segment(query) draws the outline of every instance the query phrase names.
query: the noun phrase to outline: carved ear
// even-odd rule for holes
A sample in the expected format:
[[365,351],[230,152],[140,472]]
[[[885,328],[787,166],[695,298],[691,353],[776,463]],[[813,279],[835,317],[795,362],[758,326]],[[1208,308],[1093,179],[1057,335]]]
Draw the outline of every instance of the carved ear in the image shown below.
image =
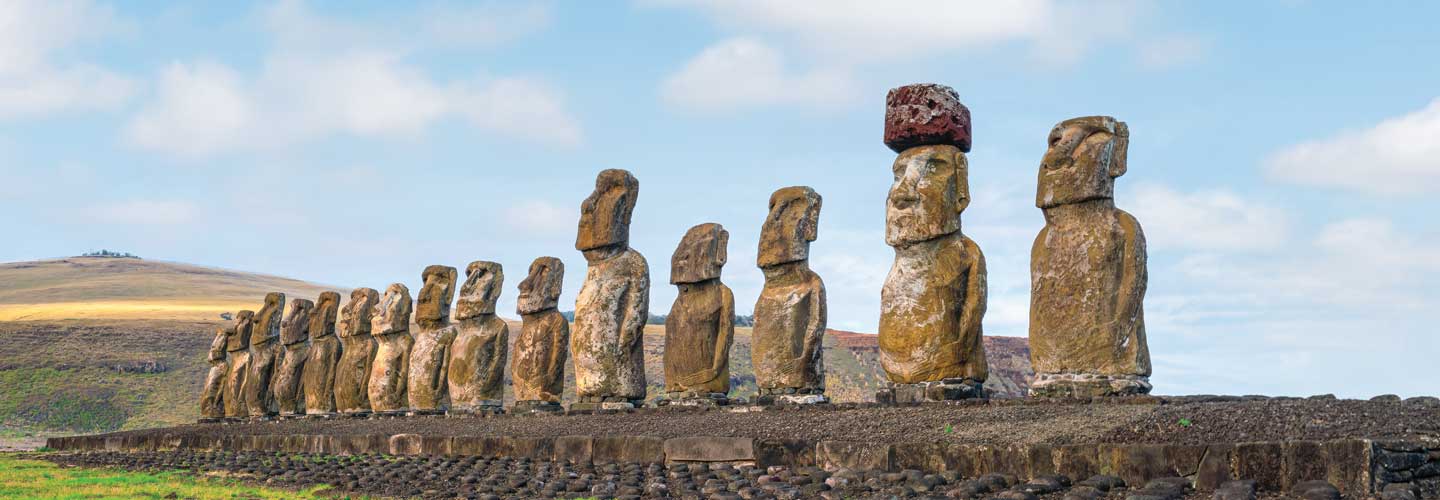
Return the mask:
[[1129,137],[1128,126],[1123,122],[1116,122],[1116,129],[1113,141],[1113,147],[1109,172],[1110,178],[1117,178],[1125,174],[1128,168],[1127,160],[1128,154],[1128,143]]
[[968,161],[963,152],[956,152],[954,160],[957,204],[956,212],[961,213],[967,208],[970,202],[970,192],[968,178]]
[[728,241],[729,235],[727,230],[721,229],[715,241],[717,247],[715,252],[717,265],[721,266],[725,265],[728,259]]
[[818,222],[823,202],[822,197],[817,193],[811,192],[813,199],[813,203],[808,204],[803,223],[804,224],[803,235],[804,240],[812,242],[818,240]]

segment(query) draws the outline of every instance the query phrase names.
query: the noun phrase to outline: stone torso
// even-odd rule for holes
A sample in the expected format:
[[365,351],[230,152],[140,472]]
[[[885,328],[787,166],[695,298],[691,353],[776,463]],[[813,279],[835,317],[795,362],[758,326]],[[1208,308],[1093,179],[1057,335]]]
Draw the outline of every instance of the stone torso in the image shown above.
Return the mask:
[[581,396],[603,396],[643,399],[646,393],[643,359],[643,329],[648,317],[649,272],[646,260],[637,252],[628,248],[614,256],[588,265],[586,278],[577,298],[575,324],[571,339],[571,349],[576,371],[577,394]]
[[984,279],[984,275],[972,276],[972,270],[980,256],[978,247],[962,234],[953,234],[896,249],[896,258],[882,289],[882,311],[879,328],[880,361],[893,383],[913,383],[967,377],[984,381],[983,350],[978,351],[978,359],[966,359],[966,352],[973,352],[970,346],[979,345],[978,323],[972,332],[962,322],[962,311],[970,292],[971,279]]
[[369,405],[367,391],[369,371],[376,349],[374,338],[367,334],[340,338],[341,346],[339,360],[336,365],[334,376],[334,391],[336,408],[341,412],[369,411]]
[[413,340],[409,332],[396,332],[376,337],[377,347],[369,376],[367,390],[372,409],[376,411],[394,411],[404,409],[408,402],[406,398],[406,376],[408,369],[409,355]]
[[[718,373],[711,374],[715,367],[716,352],[727,358],[733,334],[733,318],[725,318],[725,314],[733,314],[733,296],[729,288],[717,280],[708,282],[682,286],[665,323],[664,371],[667,392],[727,393],[729,389],[728,363],[722,362]],[[721,331],[728,326],[731,332]]]
[[552,309],[541,312],[523,316],[522,329],[515,343],[512,378],[515,401],[539,401],[560,402],[563,391],[564,375],[570,331],[568,322],[559,311]]
[[[823,369],[820,345],[824,330],[824,324],[815,324],[824,314],[824,287],[818,275],[807,268],[797,275],[767,278],[754,310],[755,322],[752,339],[752,358],[757,384],[760,388],[823,388]],[[811,347],[807,357],[807,346]]]
[[341,353],[340,340],[332,334],[312,339],[311,347],[302,378],[302,384],[306,413],[331,413],[335,412],[334,395],[335,369]]
[[426,410],[438,408],[444,398],[446,386],[445,377],[445,365],[448,355],[448,350],[456,335],[455,326],[446,324],[443,325],[420,326],[415,333],[410,353],[408,376],[408,399],[411,410]]
[[455,326],[457,333],[451,345],[450,359],[448,365],[448,387],[453,406],[461,408],[477,405],[483,400],[501,400],[503,394],[504,370],[508,340],[508,327],[504,320],[492,314],[461,320]]

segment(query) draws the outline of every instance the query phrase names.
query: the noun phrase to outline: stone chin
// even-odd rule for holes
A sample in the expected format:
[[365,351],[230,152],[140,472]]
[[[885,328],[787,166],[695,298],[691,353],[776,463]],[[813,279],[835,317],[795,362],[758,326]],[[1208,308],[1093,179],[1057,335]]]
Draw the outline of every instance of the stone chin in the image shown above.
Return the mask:
[[521,315],[532,314],[554,309],[558,308],[558,299],[550,298],[534,297],[527,294],[521,294],[518,300],[517,311]]
[[946,221],[941,224],[920,222],[934,220],[933,216],[908,212],[897,213],[893,211],[887,211],[887,223],[885,240],[888,246],[901,248],[936,239],[959,232],[959,220]]

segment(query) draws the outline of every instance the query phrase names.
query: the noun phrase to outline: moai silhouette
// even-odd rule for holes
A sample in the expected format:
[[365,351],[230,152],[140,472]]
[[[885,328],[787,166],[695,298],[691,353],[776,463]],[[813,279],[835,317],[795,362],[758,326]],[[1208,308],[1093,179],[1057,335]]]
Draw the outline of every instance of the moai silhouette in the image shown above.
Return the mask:
[[456,309],[456,334],[450,348],[448,367],[448,390],[451,400],[450,412],[462,414],[486,412],[496,413],[502,411],[506,361],[509,339],[508,324],[496,315],[496,303],[503,288],[504,275],[502,266],[496,262],[474,261],[466,267],[466,280],[462,286]]
[[227,340],[225,348],[227,352],[227,372],[224,384],[224,393],[223,397],[224,415],[227,420],[243,419],[249,416],[247,406],[245,386],[250,370],[250,360],[249,343],[253,326],[254,312],[242,309],[235,314],[231,324],[226,329]]
[[246,407],[251,418],[262,419],[275,416],[279,410],[273,391],[273,376],[281,348],[280,341],[280,329],[286,302],[284,293],[273,292],[266,295],[264,305],[255,315],[250,340],[250,368],[245,384]]
[[304,411],[305,415],[328,416],[336,413],[334,386],[337,364],[341,355],[341,343],[336,334],[336,322],[340,299],[339,293],[327,291],[320,294],[311,315],[309,328],[310,338],[310,352],[304,367],[302,377],[302,388],[304,396]]
[[822,198],[810,187],[797,186],[779,189],[770,196],[768,214],[762,227],[757,262],[765,277],[765,283],[755,306],[751,351],[753,368],[759,393],[755,401],[764,404],[779,402],[798,404],[815,404],[829,401],[822,395],[825,391],[822,343],[827,321],[827,304],[823,280],[808,266],[809,244],[817,239]]
[[371,366],[367,389],[372,412],[388,416],[403,415],[407,410],[406,383],[411,348],[414,342],[409,331],[409,325],[413,306],[408,288],[399,282],[388,287],[381,301],[375,304],[371,314],[371,332],[377,343],[376,353]]
[[519,413],[560,411],[565,378],[564,373],[567,359],[570,333],[569,323],[556,307],[563,287],[564,263],[555,257],[539,257],[532,262],[528,275],[520,284],[517,311],[522,317],[522,328],[514,346],[515,351],[511,376],[515,402],[512,412]]
[[629,227],[638,192],[638,181],[626,170],[608,169],[597,175],[595,190],[582,204],[576,246],[584,255],[588,263],[586,278],[577,297],[574,330],[570,339],[571,355],[574,361],[578,401],[571,409],[584,410],[631,408],[644,402],[646,391],[643,352],[643,330],[649,315],[649,266],[641,254],[629,247]]
[[352,291],[349,300],[341,311],[337,325],[337,335],[342,343],[340,358],[335,368],[334,383],[334,398],[336,410],[343,415],[357,416],[369,414],[371,410],[368,394],[368,382],[378,343],[371,334],[372,312],[379,300],[379,293],[371,288],[357,288]]
[[214,337],[207,356],[209,367],[201,393],[200,404],[200,423],[209,423],[221,421],[224,417],[224,404],[223,400],[224,384],[228,371],[228,365],[226,355],[226,347],[228,339],[227,331],[232,330],[234,325],[227,325],[218,328]]
[[695,226],[688,230],[672,256],[670,282],[678,287],[679,291],[665,322],[665,347],[663,359],[666,391],[671,404],[694,405],[728,405],[729,379],[729,353],[734,337],[734,300],[732,291],[720,281],[723,266],[727,260],[728,232],[719,224],[707,223]]

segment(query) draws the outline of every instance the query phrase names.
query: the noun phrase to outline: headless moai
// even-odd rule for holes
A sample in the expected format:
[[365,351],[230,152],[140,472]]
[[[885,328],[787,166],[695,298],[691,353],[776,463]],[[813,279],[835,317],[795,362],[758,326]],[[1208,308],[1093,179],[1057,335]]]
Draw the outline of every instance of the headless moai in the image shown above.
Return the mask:
[[304,414],[304,398],[301,390],[303,371],[309,355],[310,322],[315,305],[311,300],[298,298],[290,301],[289,309],[283,319],[281,330],[281,341],[282,349],[275,371],[273,387],[274,395],[281,416],[289,417]]
[[333,415],[336,411],[334,392],[334,384],[337,364],[341,354],[341,344],[336,335],[336,322],[340,299],[339,293],[326,291],[320,294],[311,315],[309,328],[310,338],[310,351],[302,374],[302,388],[304,396],[304,412],[308,415]]
[[720,281],[722,269],[727,260],[728,232],[719,224],[708,223],[695,226],[688,230],[672,256],[670,281],[678,287],[679,291],[665,322],[665,347],[663,360],[667,397],[681,404],[726,404],[729,390],[729,353],[734,337],[734,299],[731,290]]
[[334,372],[334,404],[339,413],[349,415],[364,415],[371,411],[368,395],[368,384],[370,372],[377,348],[377,342],[371,334],[372,312],[379,300],[379,293],[371,288],[357,288],[351,292],[349,300],[339,314],[336,331],[341,344],[340,356]]
[[408,367],[411,348],[414,342],[409,330],[410,319],[413,311],[411,296],[407,287],[399,282],[388,287],[381,301],[375,304],[371,314],[371,332],[377,343],[376,353],[371,366],[367,388],[368,397],[372,411],[388,415],[395,415],[406,411],[407,400],[406,395]]
[[245,385],[250,369],[249,341],[253,327],[253,311],[241,310],[236,313],[231,323],[225,330],[227,336],[226,347],[227,371],[222,399],[224,410],[224,416],[228,419],[236,419],[248,417],[248,412],[246,404]]
[[887,97],[885,144],[899,154],[892,166],[894,178],[886,204],[886,243],[895,249],[896,258],[882,289],[879,331],[880,362],[893,386],[877,395],[877,399],[898,401],[949,400],[983,396],[982,385],[988,374],[980,324],[986,308],[986,270],[981,248],[961,232],[960,213],[969,205],[968,162],[965,154],[971,148],[970,115],[951,88],[930,83],[893,88]]
[[634,407],[643,402],[646,392],[643,352],[643,331],[649,315],[649,270],[645,258],[629,246],[629,227],[638,192],[638,182],[627,170],[607,169],[597,176],[595,190],[582,204],[576,246],[584,255],[588,264],[586,277],[577,298],[574,327],[570,341],[571,353],[574,363],[578,402],[572,408],[581,410]]
[[553,257],[541,257],[532,262],[528,275],[520,284],[517,311],[522,317],[522,328],[514,346],[515,350],[511,376],[516,412],[559,411],[565,380],[564,376],[570,332],[569,323],[557,309],[558,301],[562,288],[564,272],[563,262]]
[[211,345],[207,355],[209,366],[201,393],[200,404],[200,423],[220,421],[224,416],[224,384],[228,371],[227,354],[226,346],[228,339],[227,331],[233,329],[233,325],[227,325],[217,329]]
[[451,412],[467,413],[498,412],[502,409],[508,341],[508,324],[496,315],[496,303],[503,287],[504,275],[502,266],[496,262],[474,261],[466,267],[466,280],[461,288],[456,308],[455,336],[450,348],[447,369],[448,392],[451,400]]
[[247,410],[251,418],[265,418],[277,415],[279,408],[274,398],[273,385],[273,377],[276,363],[280,355],[280,330],[286,300],[283,293],[273,292],[266,295],[264,305],[255,315],[250,338],[250,369],[245,382],[245,397]]
[[416,299],[414,315],[418,327],[413,336],[414,342],[410,352],[407,381],[407,394],[409,410],[418,413],[442,413],[446,395],[446,363],[448,359],[448,351],[455,336],[455,329],[450,323],[451,304],[454,298],[457,270],[451,266],[431,265],[422,272],[423,285]]
[[1143,300],[1147,284],[1145,237],[1137,220],[1113,204],[1114,179],[1126,173],[1129,132],[1126,124],[1104,115],[1065,120],[1050,132],[1047,151],[1040,167],[1036,202],[1047,222],[1032,246],[1031,277],[1032,281],[1029,336],[1032,365],[1036,373],[1029,392],[1037,396],[1111,396],[1149,393],[1151,368],[1143,316]]
[[808,186],[785,187],[773,193],[769,201],[769,212],[761,230],[757,262],[765,277],[765,283],[755,306],[751,354],[758,391],[757,402],[821,403],[827,401],[824,397],[823,337],[827,321],[827,303],[823,281],[808,265],[809,245],[818,237],[818,220],[822,203],[821,196]]

